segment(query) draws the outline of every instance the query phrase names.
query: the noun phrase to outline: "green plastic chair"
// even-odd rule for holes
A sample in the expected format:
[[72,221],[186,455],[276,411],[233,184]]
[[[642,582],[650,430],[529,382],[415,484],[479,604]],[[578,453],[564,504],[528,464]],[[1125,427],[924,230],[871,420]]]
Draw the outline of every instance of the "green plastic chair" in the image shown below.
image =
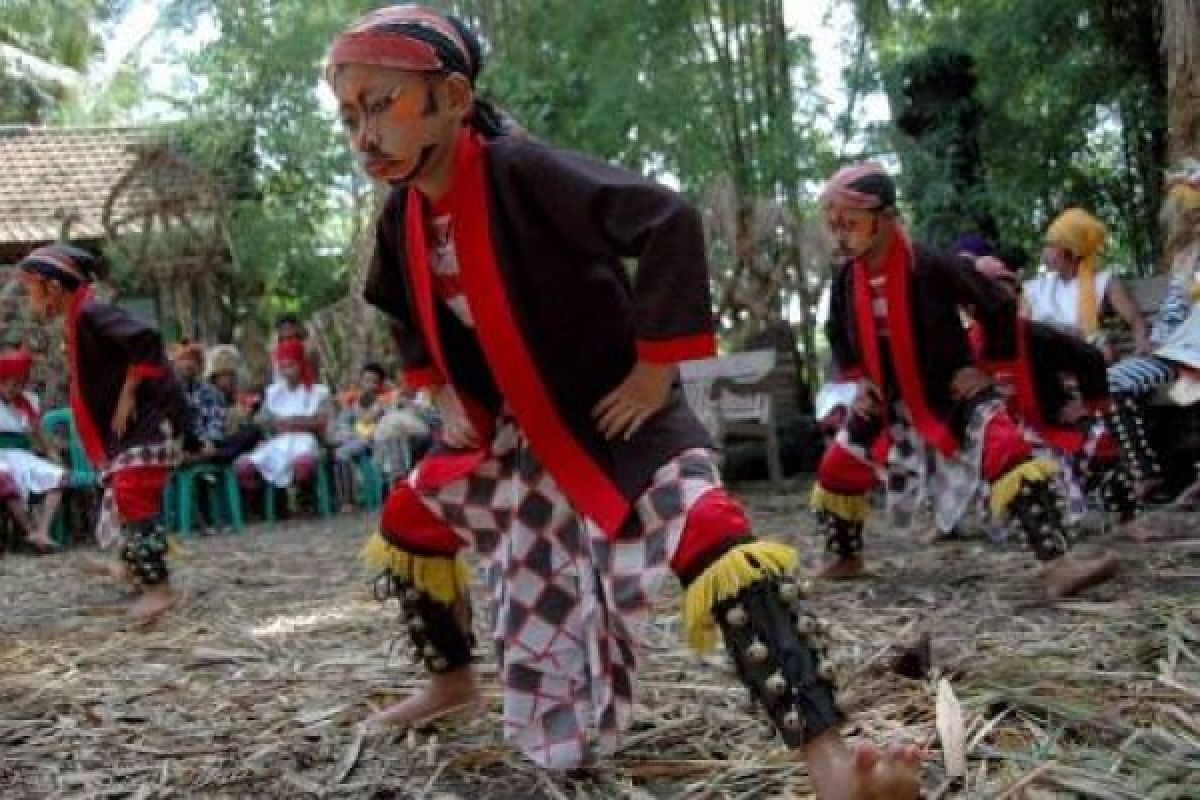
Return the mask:
[[381,471],[370,454],[362,454],[354,458],[353,462],[359,474],[359,506],[368,511],[376,510],[382,506],[385,492],[385,480]]
[[42,418],[42,429],[48,435],[55,435],[58,429],[65,427],[67,431],[68,457],[68,466],[73,474],[72,479],[83,485],[96,485],[98,481],[98,473],[90,461],[79,437],[70,409],[63,408],[46,412]]
[[[327,457],[323,457],[318,461],[315,475],[317,508],[319,515],[327,518],[333,515],[333,498],[331,468]],[[276,522],[276,498],[278,491],[276,487],[268,483],[264,483],[265,500],[264,505],[264,515],[268,523]]]
[[[55,436],[62,429],[66,428],[68,481],[66,489],[71,490],[94,488],[99,485],[99,474],[90,461],[79,437],[69,407],[47,411],[42,417],[42,429],[47,436]],[[57,515],[52,526],[52,538],[61,547],[65,547],[69,542],[69,534],[64,504]]]
[[164,508],[168,526],[183,538],[191,535],[197,503],[196,482],[214,476],[219,486],[219,491],[208,492],[209,518],[214,521],[222,520],[236,532],[240,533],[245,528],[240,489],[235,472],[230,465],[203,463],[184,466],[173,471],[164,493]]

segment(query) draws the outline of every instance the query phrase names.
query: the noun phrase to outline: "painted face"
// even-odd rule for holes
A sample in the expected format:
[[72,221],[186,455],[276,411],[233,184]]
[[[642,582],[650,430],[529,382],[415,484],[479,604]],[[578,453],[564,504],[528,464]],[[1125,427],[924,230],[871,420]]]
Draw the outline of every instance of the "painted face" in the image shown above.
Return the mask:
[[63,314],[62,305],[63,289],[59,283],[47,280],[39,276],[26,273],[23,276],[23,284],[26,292],[33,317],[40,322],[49,322]]
[[442,89],[448,82],[440,76],[362,65],[348,65],[337,71],[333,88],[339,103],[339,113],[351,145],[367,173],[374,179],[395,184],[406,184],[423,174],[433,162],[444,160],[453,143],[462,115],[446,98]]
[[824,223],[834,242],[834,255],[839,260],[852,260],[864,257],[879,248],[886,240],[886,226],[883,222],[883,215],[878,211],[849,208],[833,205],[825,207]]

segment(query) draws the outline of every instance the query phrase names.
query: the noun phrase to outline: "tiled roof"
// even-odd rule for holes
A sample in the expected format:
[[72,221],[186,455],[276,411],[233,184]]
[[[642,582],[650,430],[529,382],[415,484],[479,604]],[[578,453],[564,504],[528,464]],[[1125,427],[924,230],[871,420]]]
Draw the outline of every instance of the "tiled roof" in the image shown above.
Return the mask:
[[150,128],[52,128],[17,126],[0,128],[0,243],[37,243],[58,239],[65,215],[73,215],[75,219],[69,230],[73,239],[95,239],[104,237],[102,219],[105,203],[118,181],[135,162],[141,149],[164,140],[163,132]]

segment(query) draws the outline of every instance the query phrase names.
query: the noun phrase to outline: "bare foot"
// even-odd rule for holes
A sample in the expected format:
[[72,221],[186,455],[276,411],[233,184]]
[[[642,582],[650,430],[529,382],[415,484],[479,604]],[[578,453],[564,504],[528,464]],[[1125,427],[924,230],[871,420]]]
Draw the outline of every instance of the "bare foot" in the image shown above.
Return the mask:
[[36,533],[31,534],[26,537],[26,541],[40,552],[44,554],[58,551],[58,546],[46,532],[39,531]]
[[849,558],[839,558],[826,562],[816,570],[816,577],[831,580],[848,580],[864,576],[866,572],[863,559],[857,556]]
[[1148,496],[1162,485],[1163,480],[1158,478],[1147,479],[1136,481],[1134,485],[1134,493],[1136,498],[1140,501],[1145,501]]
[[852,750],[836,731],[830,731],[804,746],[804,754],[817,797],[823,800],[914,800],[921,794],[920,769],[921,753],[919,748],[893,746],[882,752],[873,745],[860,745]]
[[88,555],[84,557],[80,563],[83,571],[87,574],[102,577],[106,577],[124,585],[132,585],[132,580],[127,567],[123,562]]
[[421,690],[400,703],[390,706],[368,718],[363,724],[367,728],[389,726],[406,727],[431,721],[452,712],[478,706],[481,698],[472,667],[466,667],[457,671],[443,674],[432,674],[428,684]]
[[159,618],[175,604],[177,597],[169,584],[163,584],[147,588],[131,606],[127,612],[130,618],[140,627],[149,626]]
[[1119,570],[1119,558],[1109,551],[1101,555],[1091,559],[1080,559],[1068,554],[1046,564],[1041,576],[1051,598],[1056,599],[1070,596],[1113,578]]
[[1134,519],[1120,525],[1119,529],[1122,534],[1133,541],[1142,544],[1149,542],[1159,537],[1160,533],[1141,519]]

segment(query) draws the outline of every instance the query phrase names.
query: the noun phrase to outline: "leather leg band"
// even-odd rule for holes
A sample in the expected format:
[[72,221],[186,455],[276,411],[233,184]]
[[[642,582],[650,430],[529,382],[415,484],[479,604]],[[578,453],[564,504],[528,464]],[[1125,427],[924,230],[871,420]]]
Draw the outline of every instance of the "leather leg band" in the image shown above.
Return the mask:
[[820,644],[824,628],[802,603],[800,586],[791,580],[772,578],[753,583],[731,598],[716,604],[714,614],[739,676],[765,710],[789,747],[800,747],[842,722],[844,718],[835,701],[835,673]]
[[1106,415],[1106,422],[1116,439],[1121,458],[1128,473],[1136,483],[1161,478],[1161,466],[1147,435],[1141,409],[1135,399],[1128,397],[1114,398],[1112,410]]
[[1050,561],[1065,555],[1070,548],[1070,542],[1064,522],[1063,502],[1050,481],[1025,481],[1019,490],[1010,507],[1011,514],[1017,519],[1025,535],[1027,544],[1040,562]]
[[376,597],[384,602],[391,595],[399,600],[404,625],[410,642],[410,656],[415,663],[423,663],[430,672],[437,674],[453,672],[468,666],[472,660],[474,638],[470,631],[469,599],[464,596],[459,601],[467,606],[466,620],[459,620],[454,608],[436,599],[430,594],[417,588],[405,578],[386,570],[376,582]]
[[1118,515],[1118,519],[1122,523],[1130,522],[1141,512],[1141,505],[1138,500],[1133,478],[1124,463],[1120,463],[1103,477],[1100,490],[1105,510]]
[[166,534],[152,519],[128,525],[128,535],[120,550],[120,558],[129,568],[129,573],[135,583],[141,587],[153,587],[167,583],[169,574],[166,562],[167,546]]
[[825,510],[816,511],[818,534],[825,536],[825,550],[843,560],[860,557],[864,549],[863,534],[864,524],[842,518],[832,512]]

